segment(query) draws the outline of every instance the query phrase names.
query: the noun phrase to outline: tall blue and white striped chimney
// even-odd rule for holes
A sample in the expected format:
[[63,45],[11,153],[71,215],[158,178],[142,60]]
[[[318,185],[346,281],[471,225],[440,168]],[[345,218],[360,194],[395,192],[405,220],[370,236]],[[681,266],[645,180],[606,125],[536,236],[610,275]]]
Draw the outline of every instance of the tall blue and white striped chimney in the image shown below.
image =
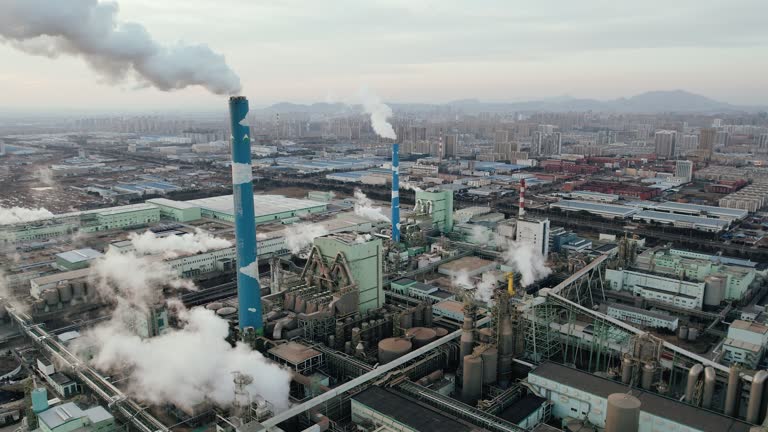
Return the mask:
[[230,116],[232,136],[231,148],[232,152],[232,174],[235,220],[237,259],[238,272],[237,277],[239,313],[239,326],[241,330],[250,327],[254,328],[258,334],[262,334],[263,328],[261,297],[261,291],[258,278],[258,270],[255,217],[252,176],[250,131],[248,126],[241,124],[246,118],[249,108],[247,99],[242,96],[232,96],[229,101]]
[[392,149],[392,184],[391,207],[392,231],[392,238],[393,242],[398,243],[400,242],[400,219],[399,196],[399,144],[395,143]]

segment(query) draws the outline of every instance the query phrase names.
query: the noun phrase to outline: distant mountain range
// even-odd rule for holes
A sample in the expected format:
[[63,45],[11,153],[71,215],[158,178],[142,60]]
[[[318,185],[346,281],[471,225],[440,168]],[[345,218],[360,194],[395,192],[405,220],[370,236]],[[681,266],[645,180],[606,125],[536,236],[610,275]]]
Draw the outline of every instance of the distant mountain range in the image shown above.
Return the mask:
[[[389,103],[394,109],[408,111],[428,111],[448,107],[467,113],[490,112],[498,113],[509,112],[548,111],[552,112],[583,111],[632,113],[657,113],[668,112],[691,113],[724,113],[768,111],[768,106],[740,106],[714,100],[704,96],[681,90],[671,91],[651,91],[627,98],[604,100],[565,97],[519,102],[485,102],[474,99],[458,100],[443,104],[415,104]],[[353,107],[340,103],[316,103],[309,105],[286,103],[279,103],[262,109],[267,112],[304,112],[321,114],[340,114],[352,111],[359,111],[359,107]]]

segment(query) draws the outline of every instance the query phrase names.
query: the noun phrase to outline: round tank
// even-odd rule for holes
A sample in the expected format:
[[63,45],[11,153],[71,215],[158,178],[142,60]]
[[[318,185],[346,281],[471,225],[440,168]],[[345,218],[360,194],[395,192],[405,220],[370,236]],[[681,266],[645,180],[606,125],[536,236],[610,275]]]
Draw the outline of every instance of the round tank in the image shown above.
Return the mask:
[[719,276],[708,276],[704,278],[705,285],[705,289],[703,301],[705,305],[716,306],[720,304],[725,298],[726,287],[727,281],[725,277]]
[[420,327],[424,325],[424,311],[422,307],[417,307],[414,309],[413,318],[413,325],[417,327]]
[[412,321],[412,314],[408,312],[405,312],[401,314],[400,319],[400,327],[403,329],[408,329],[412,327],[413,326]]
[[351,331],[351,341],[353,346],[357,346],[357,344],[361,341],[360,328],[356,327],[353,327]]
[[206,305],[206,309],[216,311],[221,308],[224,307],[224,304],[220,302],[213,302]]
[[424,311],[424,325],[427,327],[431,327],[433,323],[433,312],[432,305],[430,304],[428,305],[427,305]]
[[488,348],[482,353],[481,357],[483,364],[483,383],[486,384],[494,383],[496,380],[498,369],[498,350],[495,348]]
[[699,331],[697,328],[691,327],[690,327],[688,331],[688,341],[696,341],[698,337]]
[[647,390],[651,390],[653,382],[655,371],[655,365],[652,363],[647,363],[643,365],[641,380],[641,385],[643,389]]
[[55,289],[47,289],[43,291],[42,296],[48,306],[56,306],[59,302],[59,292]]
[[739,412],[738,403],[740,399],[740,386],[741,382],[740,373],[740,367],[737,365],[733,365],[729,370],[726,398],[724,408],[724,414],[732,417]]
[[75,299],[79,299],[87,295],[86,294],[85,282],[79,281],[73,283],[73,295]]
[[72,299],[73,289],[70,284],[61,284],[56,288],[59,294],[59,298],[61,302],[69,303]]
[[480,356],[468,355],[463,358],[463,376],[462,399],[467,403],[473,406],[482,395],[483,373],[483,363]]
[[330,335],[329,337],[328,335],[328,346],[332,348],[335,348],[336,346],[336,342],[335,337],[334,335]]
[[46,410],[49,408],[47,393],[46,388],[41,387],[39,388],[34,388],[31,392],[31,399],[33,412],[37,414]]
[[689,328],[684,325],[680,325],[678,331],[678,338],[681,340],[686,340],[688,337]]
[[438,328],[434,328],[436,335],[437,338],[441,338],[445,336],[449,333],[447,329],[440,327],[436,327]]
[[385,364],[398,358],[406,354],[411,351],[413,345],[407,338],[388,338],[380,341],[378,345],[378,358],[380,364]]
[[349,355],[352,355],[353,353],[353,349],[351,341],[346,341],[344,347],[344,352]]
[[410,338],[413,344],[414,348],[419,348],[424,346],[428,344],[436,339],[436,331],[430,328],[420,327],[413,327],[406,332],[406,336]]
[[615,393],[608,396],[607,404],[606,423],[605,432],[637,432],[639,428],[639,416],[641,404],[640,400],[636,397],[625,393]]
[[363,322],[361,326],[361,336],[364,341],[369,342],[371,338],[370,327],[368,322]]
[[621,379],[623,384],[630,384],[632,378],[634,366],[633,360],[629,357],[625,357],[622,361]]
[[226,306],[221,308],[216,311],[217,315],[221,316],[222,317],[226,316],[231,315],[237,312],[237,308],[230,306]]

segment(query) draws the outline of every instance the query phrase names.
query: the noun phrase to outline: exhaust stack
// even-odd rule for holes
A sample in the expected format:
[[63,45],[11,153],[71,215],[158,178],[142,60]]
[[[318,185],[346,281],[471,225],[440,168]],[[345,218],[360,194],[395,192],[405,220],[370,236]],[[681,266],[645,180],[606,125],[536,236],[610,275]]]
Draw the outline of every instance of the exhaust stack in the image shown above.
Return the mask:
[[519,204],[519,211],[518,218],[523,218],[525,215],[525,179],[521,179],[520,181]]
[[238,268],[237,277],[239,313],[239,326],[241,330],[251,327],[261,336],[263,329],[261,298],[261,291],[258,278],[258,269],[254,202],[252,180],[251,148],[249,127],[242,124],[246,117],[249,110],[248,100],[243,96],[232,96],[229,101],[232,141],[232,173],[236,239],[237,264]]
[[396,243],[400,243],[400,219],[399,196],[399,144],[395,143],[392,149],[392,183],[391,206],[392,234],[392,241]]

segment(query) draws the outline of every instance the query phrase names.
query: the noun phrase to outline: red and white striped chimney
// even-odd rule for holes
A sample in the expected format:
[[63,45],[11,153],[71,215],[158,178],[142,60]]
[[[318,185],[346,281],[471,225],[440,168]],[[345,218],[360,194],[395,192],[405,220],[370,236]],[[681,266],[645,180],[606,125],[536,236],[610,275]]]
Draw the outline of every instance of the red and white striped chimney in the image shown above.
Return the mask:
[[520,181],[519,202],[519,210],[518,217],[520,218],[524,217],[525,213],[525,197],[524,199],[525,191],[525,179],[521,179]]

